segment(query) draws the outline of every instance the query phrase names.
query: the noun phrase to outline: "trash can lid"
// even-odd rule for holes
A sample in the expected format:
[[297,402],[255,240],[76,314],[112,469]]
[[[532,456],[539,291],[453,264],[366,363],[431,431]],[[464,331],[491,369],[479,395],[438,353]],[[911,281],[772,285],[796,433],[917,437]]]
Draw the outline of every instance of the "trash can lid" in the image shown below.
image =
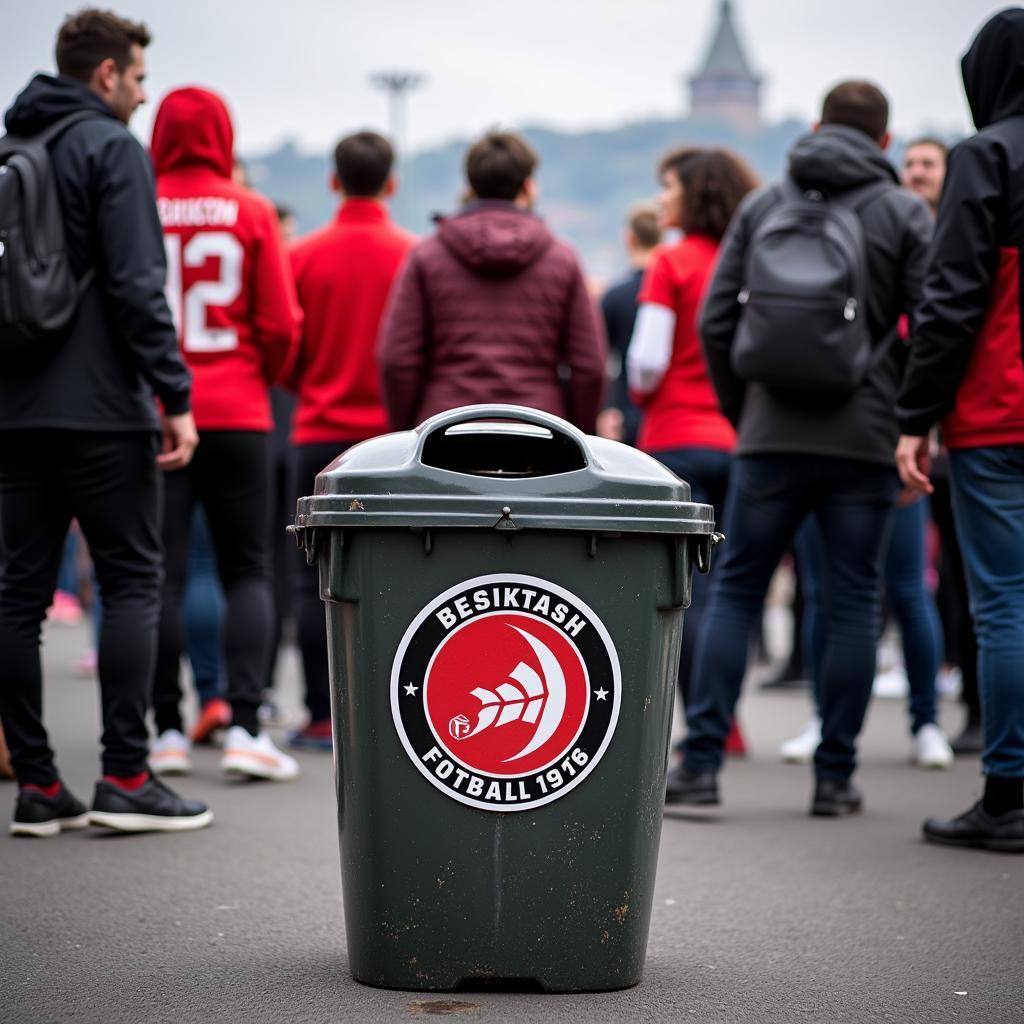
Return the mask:
[[456,409],[430,418],[414,430],[381,436],[350,447],[316,477],[315,494],[298,500],[296,525],[299,529],[367,527],[486,527],[500,529],[558,529],[582,531],[711,534],[714,530],[713,506],[690,502],[690,486],[650,456],[621,443],[586,435],[557,416],[515,405],[477,405]]

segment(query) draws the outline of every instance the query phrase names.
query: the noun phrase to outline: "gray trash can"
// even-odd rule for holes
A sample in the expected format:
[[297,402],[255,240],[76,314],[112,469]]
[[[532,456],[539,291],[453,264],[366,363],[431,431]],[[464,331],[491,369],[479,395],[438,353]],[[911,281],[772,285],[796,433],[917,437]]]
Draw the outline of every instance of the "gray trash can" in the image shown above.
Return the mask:
[[549,991],[607,990],[635,985],[642,975],[659,843],[681,624],[694,566],[707,572],[715,539],[712,507],[691,503],[689,488],[654,459],[624,445],[584,435],[557,417],[514,406],[475,406],[436,416],[413,432],[386,435],[351,448],[316,478],[316,493],[298,502],[295,532],[311,563],[319,563],[322,596],[327,605],[344,906],[351,972],[360,982],[396,988],[450,990],[467,981],[533,981]]

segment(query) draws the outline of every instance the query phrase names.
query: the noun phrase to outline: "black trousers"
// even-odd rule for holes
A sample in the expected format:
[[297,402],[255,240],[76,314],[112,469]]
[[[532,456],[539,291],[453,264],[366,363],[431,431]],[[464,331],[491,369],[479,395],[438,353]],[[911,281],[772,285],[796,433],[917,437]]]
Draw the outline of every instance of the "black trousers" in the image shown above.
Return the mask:
[[295,505],[292,499],[291,472],[287,455],[282,458],[275,453],[272,462],[268,547],[270,552],[274,617],[271,642],[264,684],[265,692],[273,689],[285,623],[292,615],[292,584],[295,544],[294,540],[285,530],[294,521]]
[[55,589],[65,537],[72,518],[77,518],[89,546],[104,604],[98,654],[102,715],[103,773],[125,776],[146,770],[148,738],[145,718],[156,647],[162,569],[158,522],[160,475],[155,463],[159,437],[151,432],[97,432],[64,430],[0,431],[0,713],[19,784],[49,785],[59,777],[42,718],[41,626]]
[[[292,578],[294,586],[293,603],[299,646],[302,658],[305,684],[305,701],[311,722],[330,719],[330,698],[326,619],[325,608],[320,598],[318,569],[307,565],[304,553],[300,551],[296,555],[296,568]],[[292,471],[294,499],[313,494],[315,479],[318,473],[354,442],[338,441],[293,446]],[[294,516],[294,500],[291,507]]]
[[153,689],[153,701],[157,731],[180,727],[180,664],[183,647],[182,601],[187,580],[189,533],[195,502],[202,504],[210,530],[226,604],[224,649],[229,700],[232,706],[233,723],[255,734],[258,728],[258,711],[272,642],[273,606],[269,563],[270,465],[270,437],[265,433],[246,431],[204,431],[192,462],[186,468],[165,475],[163,536],[165,552],[165,577],[160,616],[159,643]]

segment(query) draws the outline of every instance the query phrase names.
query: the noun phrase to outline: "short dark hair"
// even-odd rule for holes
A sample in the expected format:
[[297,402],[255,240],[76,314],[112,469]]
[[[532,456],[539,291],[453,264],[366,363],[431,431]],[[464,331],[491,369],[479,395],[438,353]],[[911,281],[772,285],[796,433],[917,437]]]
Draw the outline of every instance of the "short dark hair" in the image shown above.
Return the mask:
[[858,80],[840,82],[830,90],[824,98],[820,120],[822,124],[838,124],[860,130],[877,142],[881,141],[887,131],[889,115],[889,103],[884,93],[871,82]]
[[534,174],[540,158],[522,136],[511,132],[490,131],[468,148],[465,159],[466,178],[475,197],[479,199],[491,199],[514,200],[522,191],[526,180]]
[[380,194],[391,172],[394,161],[394,151],[389,141],[381,135],[372,131],[361,131],[343,138],[337,145],[334,153],[336,173],[341,187],[347,196],[360,197],[371,197]]
[[651,249],[658,245],[661,239],[661,229],[658,222],[657,208],[651,203],[639,203],[630,208],[628,219],[628,227],[638,245],[646,249]]
[[904,152],[919,146],[931,146],[938,149],[941,152],[944,159],[948,156],[948,152],[949,148],[945,142],[933,136],[922,136],[909,141],[904,146]]
[[700,234],[720,242],[741,200],[759,184],[757,177],[744,160],[727,149],[685,147],[668,153],[659,164],[659,175],[673,174],[681,183],[683,190],[680,226],[684,234]]
[[111,11],[94,8],[85,8],[66,18],[59,30],[56,43],[56,62],[59,73],[87,83],[95,70],[107,58],[114,59],[119,71],[123,71],[132,61],[132,45],[147,47],[151,41],[150,32],[144,24],[123,18]]

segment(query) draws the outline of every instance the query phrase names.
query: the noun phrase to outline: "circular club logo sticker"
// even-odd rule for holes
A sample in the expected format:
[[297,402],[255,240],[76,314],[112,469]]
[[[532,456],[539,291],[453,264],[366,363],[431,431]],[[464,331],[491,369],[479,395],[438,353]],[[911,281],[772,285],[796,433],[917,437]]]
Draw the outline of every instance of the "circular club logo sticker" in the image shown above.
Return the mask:
[[398,648],[391,675],[391,705],[396,729],[409,756],[429,782],[454,799],[483,810],[524,811],[556,800],[582,782],[603,756],[615,729],[622,695],[618,657],[607,630],[590,608],[571,593],[540,578],[511,574],[495,574],[467,580],[438,596],[415,617]]

